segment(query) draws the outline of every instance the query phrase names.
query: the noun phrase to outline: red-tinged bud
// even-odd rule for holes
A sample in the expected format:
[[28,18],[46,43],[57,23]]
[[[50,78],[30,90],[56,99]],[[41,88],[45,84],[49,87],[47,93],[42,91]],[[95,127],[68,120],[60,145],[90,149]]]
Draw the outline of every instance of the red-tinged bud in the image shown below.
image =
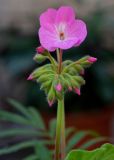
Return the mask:
[[53,99],[52,101],[48,101],[49,107],[53,107],[52,106],[54,103]]
[[78,88],[73,89],[75,90],[75,94],[76,92],[80,97],[81,93],[79,88]]
[[40,46],[36,48],[36,52],[40,54],[42,54],[46,51],[45,50],[42,46]]
[[33,76],[32,75],[28,75],[30,76],[26,79],[29,80],[33,80]]
[[80,72],[80,75],[84,75],[85,73],[84,69],[83,71],[82,69]]
[[72,87],[69,86],[68,89],[70,91],[72,91]]
[[59,83],[58,83],[55,88],[58,92],[61,92],[62,88],[62,85]]
[[90,63],[93,63],[97,61],[97,58],[93,57],[89,57],[88,60]]

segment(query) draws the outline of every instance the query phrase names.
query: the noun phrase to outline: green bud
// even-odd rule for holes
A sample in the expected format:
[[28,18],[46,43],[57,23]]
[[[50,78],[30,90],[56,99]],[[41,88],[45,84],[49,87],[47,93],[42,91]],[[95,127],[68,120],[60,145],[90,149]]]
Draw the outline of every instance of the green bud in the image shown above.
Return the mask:
[[48,90],[50,87],[52,83],[52,81],[50,80],[48,81],[47,81],[41,84],[41,85],[40,89],[43,90]]
[[66,89],[71,86],[71,85],[67,79],[63,77],[65,76],[61,75],[60,74],[60,79],[62,83],[61,83],[64,89]]
[[74,67],[70,67],[72,68],[69,68],[68,72],[70,75],[74,75],[78,73],[76,69]]
[[77,63],[79,63],[79,64],[86,61],[90,56],[84,56],[84,57],[78,60]]
[[79,83],[75,80],[73,76],[69,75],[68,73],[64,73],[64,78],[67,79],[70,84],[71,87],[78,87],[79,88],[80,87]]
[[53,80],[54,76],[54,74],[44,74],[40,76],[37,80],[37,82],[43,83],[44,82],[48,81],[49,80]]
[[85,84],[85,80],[80,76],[76,76],[72,77],[79,83],[81,84],[79,85],[84,85]]
[[52,85],[48,93],[47,98],[48,101],[54,101],[56,97],[55,96],[55,91],[53,87],[53,85]]
[[48,75],[49,73],[53,74],[55,73],[51,70],[45,70],[39,71],[39,69],[35,70],[32,74],[32,75],[34,79],[38,78],[43,75]]
[[65,66],[66,66],[72,63],[74,61],[68,60],[67,60],[62,63],[64,67]]
[[40,63],[44,62],[47,58],[48,57],[41,54],[36,54],[33,59],[37,62]]
[[81,63],[82,67],[87,68],[91,66],[91,63],[87,61]]
[[34,77],[38,77],[44,73],[45,72],[49,72],[49,74],[51,70],[53,73],[53,71],[50,64],[47,64],[41,67],[39,67],[32,72],[32,74]]
[[77,64],[74,66],[76,70],[80,75],[80,73],[83,69],[84,70],[82,66],[79,64]]

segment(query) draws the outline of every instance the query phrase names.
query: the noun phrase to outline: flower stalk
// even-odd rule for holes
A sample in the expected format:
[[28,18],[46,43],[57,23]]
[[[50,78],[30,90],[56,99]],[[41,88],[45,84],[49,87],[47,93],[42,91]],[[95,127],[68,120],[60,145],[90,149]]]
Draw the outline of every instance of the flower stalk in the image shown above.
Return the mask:
[[65,111],[64,102],[64,98],[62,101],[62,119],[61,124],[62,122],[61,127],[61,160],[64,160],[65,158],[65,149],[66,145],[65,134]]
[[47,52],[48,59],[49,59],[55,70],[56,70],[56,62],[54,58],[53,58],[49,52]]
[[64,99],[60,100],[58,100],[57,116],[56,132],[56,136],[55,147],[55,160],[64,160],[65,156],[65,120],[64,120],[65,118],[64,113],[65,115],[64,110]]
[[63,53],[61,49],[60,48],[60,52],[59,49],[57,49],[57,55],[58,67],[58,74],[60,74],[62,70],[62,55]]
[[[65,118],[64,103],[64,98],[61,99],[63,100],[58,100],[57,116],[57,120],[56,131],[56,135],[55,150],[55,160],[61,160],[59,159],[64,160],[65,158]],[[61,74],[62,68],[62,52],[61,48],[59,52],[59,49],[57,49],[57,53],[58,67],[58,74]]]

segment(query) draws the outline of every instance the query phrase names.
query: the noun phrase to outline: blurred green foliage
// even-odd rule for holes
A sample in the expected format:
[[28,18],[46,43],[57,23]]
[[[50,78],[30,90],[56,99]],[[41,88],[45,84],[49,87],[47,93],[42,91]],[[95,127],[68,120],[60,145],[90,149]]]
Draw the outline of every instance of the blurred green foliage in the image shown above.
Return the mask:
[[114,146],[111,144],[105,144],[103,145],[99,148],[96,149],[92,151],[79,150],[81,149],[77,150],[74,150],[70,152],[66,158],[66,160],[71,160],[80,158],[78,159],[82,160],[93,160],[98,159],[102,160],[106,159],[110,160],[108,159],[113,160],[114,158]]
[[[3,140],[4,144],[0,143],[0,159],[2,159],[4,155],[16,153],[19,151],[23,151],[20,158],[24,160],[48,160],[52,159],[52,155],[54,154],[55,132],[56,128],[56,121],[57,120],[53,119],[48,122],[48,130],[43,118],[39,112],[33,107],[27,107],[16,101],[12,99],[9,99],[9,103],[10,103],[14,110],[14,111],[10,112],[5,110],[0,109],[0,123],[3,124],[0,128],[0,141],[2,142]],[[68,153],[72,148],[77,147],[84,149],[86,149],[95,144],[98,144],[99,142],[103,142],[107,139],[104,137],[100,137],[96,132],[90,131],[79,131],[72,127],[73,128],[66,128],[66,138],[67,142],[66,149],[66,153]],[[27,154],[23,155],[26,149],[31,149],[30,151],[28,150]],[[88,136],[92,137],[88,139],[87,138]],[[17,159],[18,158],[18,154],[17,154],[16,158]]]

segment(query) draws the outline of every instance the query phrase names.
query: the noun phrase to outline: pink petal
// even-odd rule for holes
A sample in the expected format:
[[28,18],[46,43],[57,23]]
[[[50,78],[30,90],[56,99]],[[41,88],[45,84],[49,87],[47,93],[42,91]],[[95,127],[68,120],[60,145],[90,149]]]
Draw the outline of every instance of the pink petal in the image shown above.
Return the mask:
[[74,38],[70,37],[72,38],[68,38],[64,40],[57,40],[54,44],[56,48],[60,48],[66,50],[64,49],[68,49],[74,46],[78,41],[77,37],[72,37]]
[[47,27],[49,24],[53,24],[55,21],[55,19],[57,11],[55,9],[51,8],[49,9],[45,12],[42,13],[40,17],[40,25],[47,28]]
[[97,58],[93,57],[89,57],[88,60],[90,63],[93,63],[97,61]]
[[50,31],[46,30],[45,28],[41,27],[39,30],[39,34],[40,42],[43,47],[49,51],[55,51],[56,47],[54,47],[54,43],[56,39],[56,34],[53,28],[50,27]]
[[74,20],[76,21],[72,21],[72,24],[71,22],[67,28],[68,36],[71,37],[77,37],[78,40],[75,44],[75,46],[79,46],[84,40],[86,38],[87,34],[86,24],[81,20]]
[[68,23],[74,19],[75,19],[75,13],[72,7],[67,6],[64,6],[60,7],[57,11],[57,13],[55,21],[56,25],[57,23],[61,23],[64,22],[62,23],[67,22]]

